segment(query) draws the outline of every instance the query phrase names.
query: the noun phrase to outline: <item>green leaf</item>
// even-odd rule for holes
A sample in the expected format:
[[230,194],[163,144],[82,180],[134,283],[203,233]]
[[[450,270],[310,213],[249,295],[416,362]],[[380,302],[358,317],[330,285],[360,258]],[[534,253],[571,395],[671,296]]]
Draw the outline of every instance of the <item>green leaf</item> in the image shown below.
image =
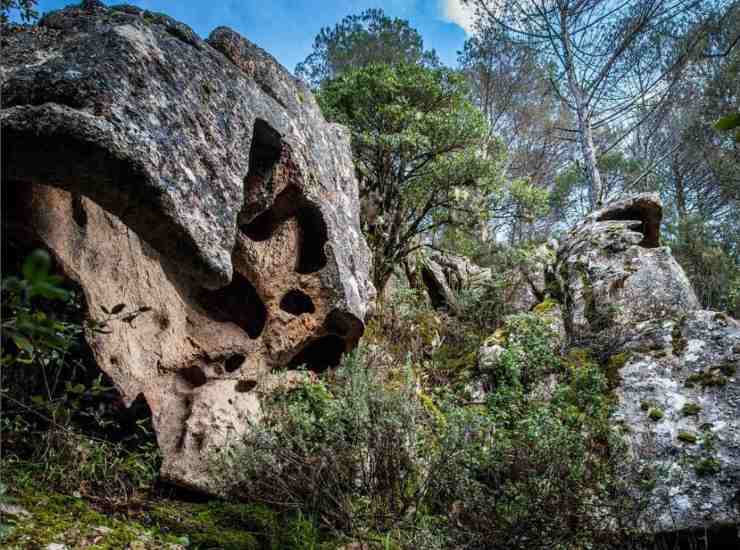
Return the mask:
[[715,124],[715,128],[718,130],[725,131],[740,127],[740,112],[727,115],[719,119]]
[[31,341],[26,337],[19,334],[16,334],[11,337],[18,348],[25,351],[29,353],[33,353],[34,347]]

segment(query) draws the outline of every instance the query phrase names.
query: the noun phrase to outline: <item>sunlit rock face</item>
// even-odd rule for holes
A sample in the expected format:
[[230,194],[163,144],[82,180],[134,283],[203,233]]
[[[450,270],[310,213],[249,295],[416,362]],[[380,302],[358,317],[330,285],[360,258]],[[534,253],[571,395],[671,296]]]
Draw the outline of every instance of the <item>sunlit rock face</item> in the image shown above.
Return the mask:
[[635,327],[637,336],[626,343],[622,351],[626,364],[619,370],[618,405],[613,415],[614,425],[623,428],[635,459],[642,461],[654,470],[656,486],[652,493],[649,523],[641,526],[648,531],[700,530],[740,522],[740,323],[724,314],[710,311],[696,310],[674,318],[646,321]]
[[[184,485],[209,490],[208,458],[260,415],[260,396],[294,375],[289,369],[304,364],[316,371],[338,363],[341,354],[356,346],[374,290],[369,280],[369,250],[360,232],[358,195],[347,131],[324,120],[312,94],[270,56],[228,28],[217,28],[205,42],[181,22],[131,6],[109,7],[93,1],[45,15],[37,29],[16,30],[2,39],[3,230],[32,245],[42,244],[52,250],[64,272],[82,286],[91,318],[102,319],[118,303],[126,306],[104,333],[90,331],[86,336],[100,367],[113,379],[127,403],[142,398],[149,404],[164,460],[162,475]],[[277,368],[289,373],[271,374]]]

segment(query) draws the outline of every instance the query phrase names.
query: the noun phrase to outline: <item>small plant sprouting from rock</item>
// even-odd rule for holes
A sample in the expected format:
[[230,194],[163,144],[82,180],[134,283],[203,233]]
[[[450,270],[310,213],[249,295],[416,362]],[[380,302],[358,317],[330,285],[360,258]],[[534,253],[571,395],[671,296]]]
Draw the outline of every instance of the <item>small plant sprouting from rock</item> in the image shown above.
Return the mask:
[[680,431],[677,437],[679,441],[690,444],[694,444],[697,443],[697,437],[694,433],[686,431]]
[[700,405],[693,403],[687,403],[682,407],[681,411],[684,416],[697,416],[701,412],[702,408]]
[[648,415],[649,418],[654,421],[657,422],[663,419],[665,415],[662,409],[655,407],[654,407],[649,410]]

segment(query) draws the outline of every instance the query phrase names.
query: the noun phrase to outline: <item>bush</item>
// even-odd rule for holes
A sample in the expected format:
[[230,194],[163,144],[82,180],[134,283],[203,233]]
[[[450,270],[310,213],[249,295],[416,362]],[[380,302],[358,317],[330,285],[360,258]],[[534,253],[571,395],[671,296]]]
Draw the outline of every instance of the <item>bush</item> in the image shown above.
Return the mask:
[[415,396],[415,390],[409,378],[393,390],[386,389],[372,371],[365,368],[357,352],[346,359],[331,386],[324,381],[308,382],[295,389],[272,396],[264,405],[264,421],[253,428],[243,441],[237,442],[214,460],[214,471],[223,473],[225,482],[238,497],[286,511],[300,511],[320,521],[325,528],[347,533],[388,530],[409,512],[419,500],[422,475],[420,451],[425,437],[425,413]]
[[[451,391],[434,393],[436,400],[416,389],[410,366],[403,382],[385,383],[367,364],[372,355],[361,351],[349,356],[337,374],[274,396],[265,404],[264,419],[242,440],[214,458],[214,471],[221,473],[225,485],[236,497],[290,512],[302,511],[331,531],[353,539],[382,541],[404,548],[623,548],[644,511],[651,474],[631,463],[620,435],[608,425],[612,401],[604,371],[582,350],[561,358],[545,323],[535,315],[511,317],[504,327],[508,348],[489,376],[491,390],[484,404],[467,404]],[[545,383],[552,385],[549,392],[538,391]]]
[[[82,294],[59,276],[53,274],[50,256],[45,251],[35,250],[23,261],[19,276],[4,277],[2,287],[2,381],[3,413],[0,421],[3,443],[2,468],[13,471],[16,485],[29,477],[68,492],[77,491],[115,500],[128,499],[134,492],[151,486],[157,475],[160,457],[154,438],[147,407],[122,412],[123,407],[118,394],[100,372],[92,358],[83,336],[85,329],[106,332],[108,323],[145,313],[147,308],[127,312],[124,304],[114,305],[100,322],[84,322]],[[139,409],[146,409],[142,415],[135,415]]]

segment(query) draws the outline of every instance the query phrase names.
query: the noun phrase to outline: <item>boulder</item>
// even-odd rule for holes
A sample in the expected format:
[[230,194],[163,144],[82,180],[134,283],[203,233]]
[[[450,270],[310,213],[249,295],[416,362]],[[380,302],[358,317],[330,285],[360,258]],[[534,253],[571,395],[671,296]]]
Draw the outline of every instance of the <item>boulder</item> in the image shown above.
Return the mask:
[[662,205],[657,194],[645,193],[611,204],[591,214],[575,226],[561,241],[557,254],[555,272],[566,311],[565,322],[569,335],[576,338],[596,335],[603,330],[618,327],[628,330],[636,323],[647,320],[679,316],[699,308],[699,303],[687,277],[672,255],[668,247],[660,246],[659,229],[662,213]]
[[528,311],[543,300],[547,293],[546,282],[549,266],[553,263],[554,251],[552,242],[537,247],[527,259],[499,274],[494,273],[491,268],[484,268],[475,264],[465,257],[450,253],[434,250],[424,255],[418,263],[417,269],[433,307],[454,312],[459,309],[458,296],[460,291],[469,291],[475,293],[485,292],[486,286],[493,283],[495,277],[500,279],[502,298],[509,312],[516,313]]
[[271,374],[274,370],[306,365],[316,371],[335,364],[357,343],[374,290],[368,276],[370,255],[360,231],[358,194],[347,131],[324,120],[312,94],[270,56],[228,28],[217,28],[205,42],[181,22],[131,6],[106,7],[91,1],[45,15],[37,28],[18,28],[2,36],[3,235],[50,248],[66,275],[81,284],[91,318],[108,324],[103,332],[90,330],[86,337],[101,368],[112,378],[127,403],[144,399],[150,408],[163,458],[162,474],[174,482],[210,491],[209,457],[243,431],[260,413],[260,397],[287,376]]
[[654,320],[641,323],[636,329],[640,336],[629,342],[619,356],[619,382],[616,392],[618,403],[612,419],[624,428],[633,457],[654,471],[656,485],[650,498],[649,523],[641,527],[648,532],[702,531],[740,522],[740,323],[721,313],[698,310],[672,320]]

